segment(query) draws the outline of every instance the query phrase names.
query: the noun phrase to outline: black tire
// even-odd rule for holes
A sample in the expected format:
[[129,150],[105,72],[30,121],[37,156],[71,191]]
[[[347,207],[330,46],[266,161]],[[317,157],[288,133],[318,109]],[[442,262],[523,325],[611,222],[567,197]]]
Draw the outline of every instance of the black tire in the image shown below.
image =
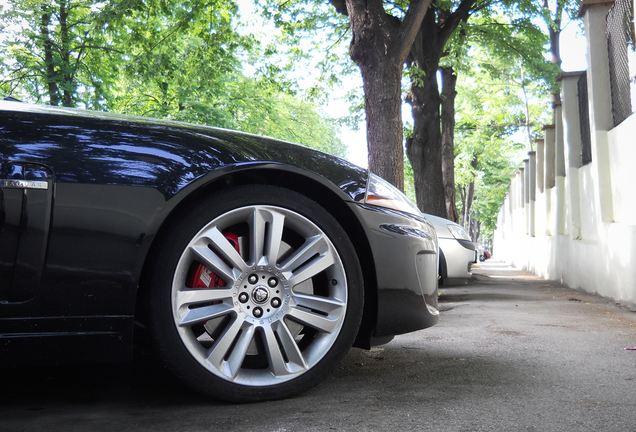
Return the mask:
[[[247,402],[285,398],[305,391],[319,383],[345,357],[357,334],[363,309],[364,293],[361,270],[354,247],[344,231],[331,214],[315,202],[296,192],[274,186],[252,185],[229,189],[204,198],[171,226],[158,249],[149,285],[150,325],[153,338],[165,363],[178,378],[198,391],[218,399],[235,402]],[[208,288],[192,288],[192,272],[201,268],[200,264],[224,281]],[[225,239],[236,235],[235,245]]]

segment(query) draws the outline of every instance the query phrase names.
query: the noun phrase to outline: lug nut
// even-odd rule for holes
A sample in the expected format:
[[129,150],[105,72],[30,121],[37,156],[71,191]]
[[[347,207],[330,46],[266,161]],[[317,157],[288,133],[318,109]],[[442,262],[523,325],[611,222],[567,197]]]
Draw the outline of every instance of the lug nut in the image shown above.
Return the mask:
[[248,282],[251,284],[256,284],[258,281],[258,276],[254,274],[253,274],[248,277]]
[[263,315],[263,310],[259,307],[258,307],[254,309],[253,312],[254,317],[259,318]]
[[276,308],[280,307],[281,303],[281,300],[278,298],[273,298],[271,301],[271,303],[272,307]]
[[242,303],[246,303],[249,299],[249,298],[248,294],[243,292],[239,296],[239,301]]
[[268,285],[272,288],[276,287],[278,284],[278,280],[276,278],[272,277],[268,280]]

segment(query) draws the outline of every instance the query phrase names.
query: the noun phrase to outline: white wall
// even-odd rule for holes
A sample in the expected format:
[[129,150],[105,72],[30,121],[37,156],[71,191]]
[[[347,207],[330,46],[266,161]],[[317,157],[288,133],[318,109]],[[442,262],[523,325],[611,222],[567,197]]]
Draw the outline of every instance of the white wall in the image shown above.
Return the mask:
[[636,166],[636,113],[614,128],[612,119],[608,77],[609,71],[605,38],[605,17],[610,6],[589,0],[584,0],[582,10],[588,41],[588,90],[592,162],[581,167],[581,141],[578,112],[578,92],[576,84],[581,73],[561,74],[562,104],[555,105],[555,127],[546,125],[544,142],[536,147],[540,153],[536,157],[537,166],[532,168],[538,179],[526,185],[535,188],[534,201],[519,199],[518,195],[530,178],[527,171],[531,164],[526,163],[524,172],[512,179],[511,189],[500,211],[494,241],[494,256],[547,279],[559,280],[569,286],[614,299],[625,304],[636,305]]
[[611,178],[614,209],[614,217],[616,222],[632,225],[636,225],[636,169],[633,164],[628,162],[636,162],[636,116],[632,115],[615,128],[608,133]]

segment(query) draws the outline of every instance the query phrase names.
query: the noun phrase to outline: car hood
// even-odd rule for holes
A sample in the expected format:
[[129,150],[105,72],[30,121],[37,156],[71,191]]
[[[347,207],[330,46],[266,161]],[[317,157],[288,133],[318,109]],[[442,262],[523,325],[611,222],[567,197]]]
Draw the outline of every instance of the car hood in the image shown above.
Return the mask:
[[277,165],[284,169],[298,169],[335,186],[356,202],[364,197],[368,171],[344,160],[317,150],[283,141],[242,132],[172,121],[77,109],[45,106],[16,102],[0,101],[0,143],[9,160],[24,160],[45,164],[53,163],[57,182],[90,183],[155,187],[173,196],[189,184],[216,171],[252,165],[272,166]]

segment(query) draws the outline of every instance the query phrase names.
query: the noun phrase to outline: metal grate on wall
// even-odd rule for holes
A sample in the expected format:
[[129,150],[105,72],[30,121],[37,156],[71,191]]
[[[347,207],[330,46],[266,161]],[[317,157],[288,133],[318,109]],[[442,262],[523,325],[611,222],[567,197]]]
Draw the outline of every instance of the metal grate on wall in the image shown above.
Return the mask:
[[582,165],[588,164],[592,161],[589,112],[588,98],[587,73],[583,72],[577,83],[578,91],[579,113],[579,118],[581,141],[581,150],[582,148],[581,161]]
[[631,97],[631,84],[636,82],[636,78],[630,72],[628,50],[634,51],[635,43],[633,13],[633,0],[617,0],[609,11],[606,20],[606,33],[608,45],[609,66],[613,117],[615,127],[633,113]]

